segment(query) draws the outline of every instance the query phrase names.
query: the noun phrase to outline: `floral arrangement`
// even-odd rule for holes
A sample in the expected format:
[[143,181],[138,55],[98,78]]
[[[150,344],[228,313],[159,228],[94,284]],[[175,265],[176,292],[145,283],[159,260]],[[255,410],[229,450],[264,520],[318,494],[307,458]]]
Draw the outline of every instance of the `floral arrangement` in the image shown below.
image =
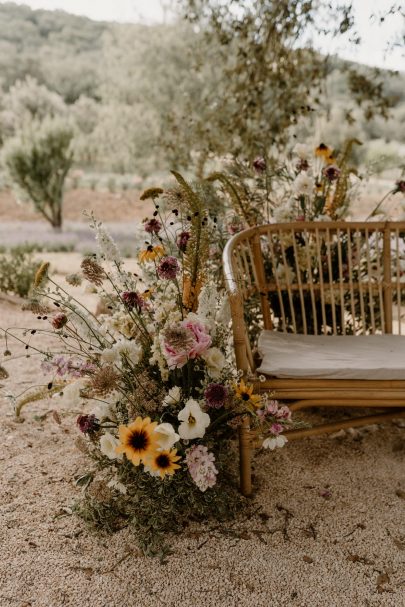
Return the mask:
[[55,283],[49,273],[49,264],[42,264],[37,273],[31,309],[51,327],[58,341],[57,348],[47,351],[29,346],[45,356],[42,365],[48,383],[45,392],[59,394],[76,408],[81,403],[93,408],[78,417],[77,422],[81,437],[77,445],[94,461],[91,469],[77,479],[86,495],[76,510],[87,520],[112,528],[124,524],[133,524],[142,548],[152,551],[158,547],[162,532],[181,529],[189,518],[229,515],[240,499],[232,474],[230,441],[243,417],[250,416],[252,425],[261,428],[264,438],[263,447],[272,449],[283,446],[287,440],[283,432],[292,425],[290,410],[265,395],[254,393],[253,387],[235,371],[227,300],[211,279],[209,250],[212,222],[199,197],[180,175],[175,174],[178,186],[166,192],[157,188],[146,191],[142,197],[152,199],[155,208],[153,216],[144,220],[145,242],[138,255],[139,270],[135,273],[126,270],[117,247],[101,223],[92,218],[91,223],[98,245],[98,255],[83,259],[80,273],[65,277],[69,286],[88,281],[106,303],[108,313],[96,317],[70,294],[69,288]]
[[313,147],[308,144],[297,143],[288,154],[274,158],[257,157],[251,165],[240,161],[229,163],[224,172],[216,172],[208,177],[208,182],[219,183],[225,205],[228,209],[228,230],[233,233],[245,227],[274,221],[278,222],[324,220],[335,220],[344,218],[359,191],[360,180],[355,169],[349,162],[353,145],[361,143],[354,139],[347,142],[341,152],[323,143]]

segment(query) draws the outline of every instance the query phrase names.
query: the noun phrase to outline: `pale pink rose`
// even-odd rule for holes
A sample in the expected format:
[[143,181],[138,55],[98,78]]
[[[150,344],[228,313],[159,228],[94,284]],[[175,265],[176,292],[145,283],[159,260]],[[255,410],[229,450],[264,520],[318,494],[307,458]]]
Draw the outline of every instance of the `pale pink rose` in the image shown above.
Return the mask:
[[194,359],[204,353],[211,346],[212,340],[210,336],[207,332],[207,328],[202,322],[195,318],[187,318],[182,322],[182,326],[190,330],[194,336],[194,342],[191,348],[188,352],[188,358]]
[[282,425],[278,423],[274,423],[270,428],[270,432],[274,435],[277,435],[283,432],[283,427]]

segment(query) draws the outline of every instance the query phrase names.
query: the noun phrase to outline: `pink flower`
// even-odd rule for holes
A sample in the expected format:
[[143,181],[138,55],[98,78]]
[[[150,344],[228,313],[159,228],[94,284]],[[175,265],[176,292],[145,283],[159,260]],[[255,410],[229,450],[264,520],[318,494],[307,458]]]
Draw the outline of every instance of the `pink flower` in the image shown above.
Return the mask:
[[277,423],[273,423],[271,427],[270,428],[270,432],[274,435],[278,435],[282,433],[284,428],[283,427],[281,424]]
[[215,456],[209,452],[206,446],[202,445],[195,445],[187,450],[185,459],[190,474],[193,480],[200,490],[204,492],[209,488],[214,486],[216,483],[218,471],[215,466]]
[[162,344],[162,350],[168,364],[169,368],[180,368],[184,366],[188,359],[194,359],[201,355],[210,347],[212,340],[205,325],[194,315],[190,315],[180,323],[168,327],[164,332],[164,338]]
[[290,420],[291,418],[291,411],[288,406],[284,405],[279,408],[275,415],[276,415],[277,418],[281,419]]
[[207,329],[205,325],[200,321],[196,318],[187,318],[181,323],[182,326],[191,331],[194,337],[194,342],[191,348],[188,353],[189,358],[193,359],[199,356],[205,352],[211,346],[212,340],[211,336],[207,333]]
[[266,414],[269,415],[277,416],[277,414],[279,410],[277,401],[276,401],[273,400],[269,402],[266,407]]

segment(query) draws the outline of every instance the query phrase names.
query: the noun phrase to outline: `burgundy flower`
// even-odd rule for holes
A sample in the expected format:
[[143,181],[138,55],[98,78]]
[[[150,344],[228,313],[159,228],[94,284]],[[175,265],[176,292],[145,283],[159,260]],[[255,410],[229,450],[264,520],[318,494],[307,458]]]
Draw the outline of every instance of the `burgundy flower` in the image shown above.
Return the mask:
[[260,157],[256,157],[253,162],[253,168],[259,173],[261,173],[265,171],[266,169],[266,162],[264,158],[259,156]]
[[180,270],[179,264],[176,258],[172,256],[167,256],[162,259],[157,267],[157,273],[160,278],[167,279],[174,279],[177,275]]
[[335,165],[329,165],[324,168],[323,171],[324,176],[331,182],[336,181],[339,177],[341,172],[339,168]]
[[82,415],[78,416],[77,420],[77,424],[81,432],[85,434],[90,434],[95,432],[100,429],[99,421],[94,414],[89,415]]
[[223,406],[226,400],[228,393],[227,388],[221,384],[216,383],[209,384],[204,393],[206,404],[210,407],[219,409]]
[[68,320],[66,314],[62,313],[58,313],[52,318],[51,323],[54,329],[59,330],[63,328],[66,324]]
[[153,218],[148,220],[144,223],[144,227],[145,231],[149,233],[158,234],[161,229],[162,229],[162,225],[160,221],[155,218]]
[[397,180],[395,186],[396,184],[395,190],[394,188],[394,193],[405,193],[405,180]]
[[177,238],[177,245],[179,249],[183,252],[185,252],[187,247],[188,242],[190,238],[190,233],[186,231],[184,231],[179,234]]
[[305,159],[300,159],[296,167],[298,171],[307,171],[309,167],[309,162]]
[[121,298],[128,310],[131,310],[135,308],[138,312],[145,306],[145,302],[143,298],[137,293],[133,291],[126,291],[121,294]]

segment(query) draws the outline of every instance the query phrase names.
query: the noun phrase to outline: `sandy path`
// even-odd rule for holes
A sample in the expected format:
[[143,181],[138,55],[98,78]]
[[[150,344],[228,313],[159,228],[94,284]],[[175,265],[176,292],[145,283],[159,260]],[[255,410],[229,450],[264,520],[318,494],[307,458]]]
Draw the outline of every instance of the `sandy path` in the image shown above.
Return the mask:
[[[254,509],[262,508],[252,518],[235,524],[238,533],[232,535],[210,531],[209,525],[193,527],[173,542],[174,553],[165,566],[138,554],[132,533],[126,529],[110,537],[88,532],[82,521],[63,512],[80,495],[73,478],[86,469],[86,459],[75,447],[75,417],[79,411],[68,411],[57,405],[62,422],[59,426],[50,413],[42,422],[38,416],[55,407],[55,401],[35,403],[25,408],[25,423],[15,423],[8,400],[0,398],[0,430],[2,447],[0,451],[0,544],[3,548],[0,563],[0,606],[5,607],[144,607],[165,605],[171,607],[239,606],[272,607],[400,607],[404,605],[405,573],[405,531],[404,518],[405,492],[404,463],[405,449],[404,430],[399,424],[387,424],[382,430],[335,438],[314,438],[291,444],[279,452],[259,455],[256,460],[256,486],[260,488],[254,499]],[[7,387],[20,389],[42,379],[35,358],[22,358],[8,365],[11,376]],[[40,321],[8,304],[0,304],[0,326],[31,325]],[[12,346],[13,354],[25,350]],[[0,339],[0,352],[4,351],[4,340]]]

